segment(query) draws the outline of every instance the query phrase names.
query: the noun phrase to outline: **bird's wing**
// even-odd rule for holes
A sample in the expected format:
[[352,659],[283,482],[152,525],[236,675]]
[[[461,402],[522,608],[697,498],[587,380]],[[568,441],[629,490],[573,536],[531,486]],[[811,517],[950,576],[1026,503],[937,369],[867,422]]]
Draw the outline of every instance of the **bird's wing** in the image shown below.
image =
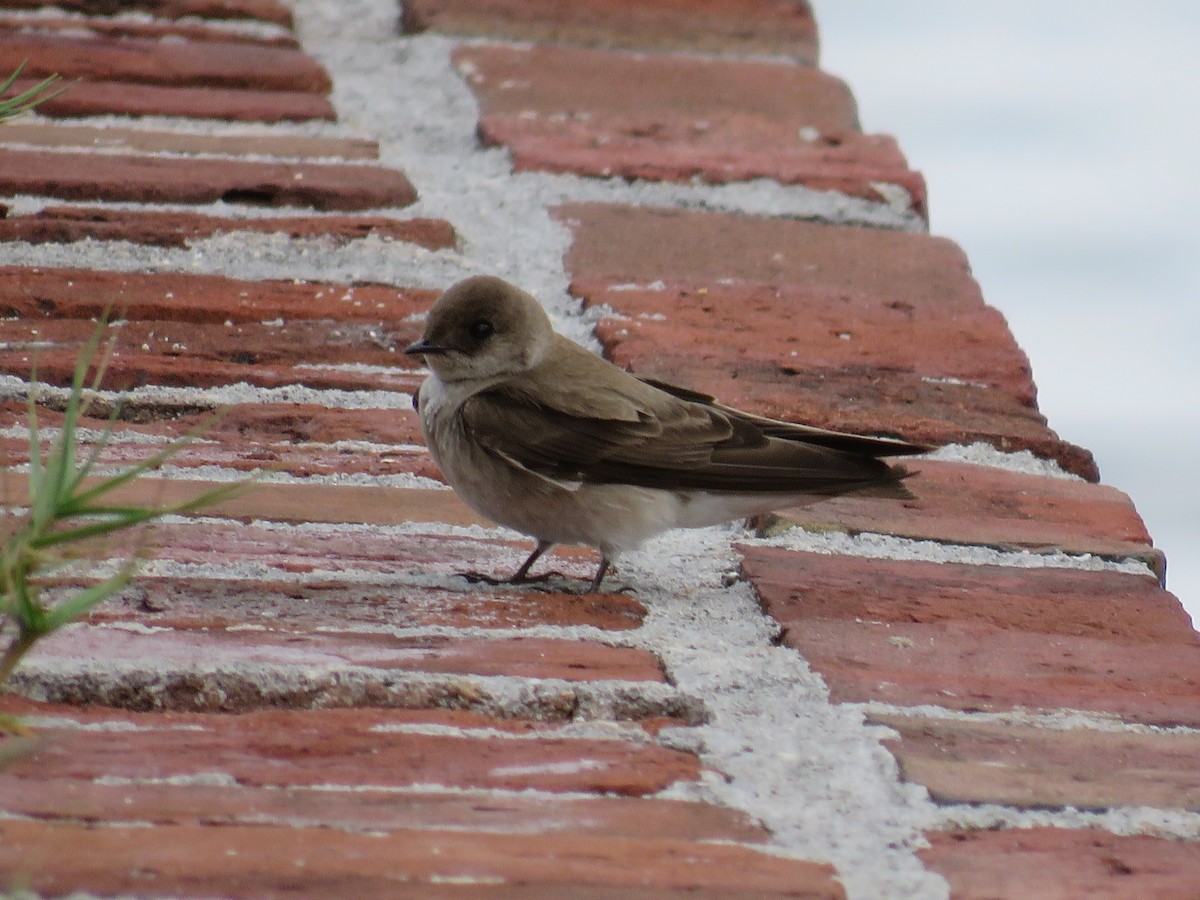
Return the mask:
[[888,437],[859,435],[778,420],[745,412],[722,404],[710,395],[649,378],[639,378],[645,383],[680,399],[713,407],[729,416],[755,425],[764,435],[795,441],[801,441],[840,450],[880,457],[919,454],[935,449],[931,446]]
[[[592,356],[606,368],[570,374],[591,375],[603,380],[603,389],[576,378],[514,378],[466,400],[460,412],[465,428],[483,448],[546,477],[572,482],[629,484],[667,489],[835,494],[873,485],[895,484],[903,475],[873,457],[788,436],[769,434],[768,427],[787,424],[743,415],[710,402],[693,401],[694,392],[675,394],[633,377]],[[592,367],[585,360],[570,358],[568,366]]]

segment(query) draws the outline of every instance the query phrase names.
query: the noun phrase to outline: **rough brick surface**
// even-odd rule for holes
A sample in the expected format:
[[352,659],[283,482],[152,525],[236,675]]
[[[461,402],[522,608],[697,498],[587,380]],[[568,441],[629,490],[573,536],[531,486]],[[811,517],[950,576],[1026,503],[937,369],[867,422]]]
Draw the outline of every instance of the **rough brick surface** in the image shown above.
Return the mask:
[[[182,782],[202,775],[247,786],[351,786],[400,787],[416,785],[509,790],[530,790],[639,796],[653,793],[678,780],[693,780],[700,770],[694,756],[634,741],[570,739],[529,734],[527,739],[489,739],[490,735],[422,733],[421,724],[440,724],[438,715],[402,711],[326,710],[295,712],[268,711],[229,716],[196,714],[144,715],[126,719],[136,730],[115,730],[101,743],[88,730],[39,728],[37,748],[8,767],[3,778],[36,780],[44,773],[85,782],[99,779],[153,782],[172,778]],[[490,720],[462,717],[447,725],[490,727]],[[364,755],[372,758],[369,767],[362,764]]]
[[[141,11],[163,19],[178,19],[189,17],[239,20],[257,20],[291,28],[292,18],[290,9],[278,0],[131,0],[124,0],[117,6],[113,0],[60,0],[54,5],[58,8],[91,15],[109,15],[117,9]],[[16,9],[34,9],[44,7],[42,0],[4,0],[2,7]]]
[[[377,285],[346,285],[284,281],[254,281],[221,276],[178,273],[141,274],[84,269],[0,266],[0,308],[6,317],[92,319],[109,307],[126,320],[140,319],[194,323],[254,324],[279,319],[387,320],[398,323],[432,304],[436,290]],[[396,364],[410,367],[416,364],[399,359]]]
[[811,64],[817,57],[816,27],[809,4],[803,0],[623,0],[578,0],[569,4],[542,0],[414,0],[403,5],[403,27],[408,33],[430,29],[456,34],[499,37],[513,40],[560,43],[639,50],[678,50],[740,54],[786,54]]
[[[155,85],[94,80],[74,83],[68,90],[38,105],[39,114],[50,117],[83,117],[112,115],[135,116],[169,116],[249,122],[271,123],[314,120],[334,120],[336,116],[333,106],[325,96],[306,91],[279,91],[198,87],[168,87]],[[39,83],[32,79],[19,79],[9,91],[10,96],[25,91]]]
[[479,128],[484,143],[510,147],[517,169],[680,181],[699,179],[716,184],[764,177],[884,201],[880,183],[904,186],[917,209],[924,210],[924,182],[909,169],[893,140],[861,135],[853,101],[842,82],[820,71],[787,64],[618,54],[558,47],[510,48],[476,46],[458,48],[454,59],[480,99],[483,113]]
[[10,870],[29,874],[29,885],[44,893],[96,892],[122,894],[148,891],[168,895],[216,892],[227,897],[282,897],[300,892],[309,897],[381,896],[408,897],[554,898],[567,894],[587,900],[619,895],[644,900],[671,898],[799,897],[828,900],[845,896],[830,866],[771,857],[743,847],[676,840],[582,837],[557,834],[522,835],[396,830],[380,835],[302,828],[172,826],[157,828],[154,842],[146,841],[143,828],[87,829],[77,825],[10,822],[0,823],[0,861]]
[[1200,881],[1200,854],[1195,843],[1144,836],[1122,837],[1094,830],[1063,830],[1043,827],[1023,830],[935,833],[927,836],[933,846],[919,853],[926,864],[948,878],[954,900],[991,900],[995,898],[1044,898],[1048,900],[1072,900],[1085,897],[1124,900],[1153,897],[1157,900],[1189,900],[1195,896],[1195,887]]
[[[769,612],[785,627],[784,643],[797,649],[824,678],[835,701],[875,701],[905,705],[931,704],[967,711],[1002,711],[1022,707],[1049,710],[1064,708],[1110,713],[1131,721],[1160,725],[1200,725],[1200,641],[1190,629],[1184,630],[1178,602],[1148,578],[1108,573],[1094,577],[1076,571],[1032,570],[830,556],[746,546],[743,567]],[[1088,628],[1068,616],[1083,603],[1066,601],[1061,614],[1050,598],[1080,590],[1066,584],[1073,581],[1108,598],[1090,611]],[[1148,610],[1142,640],[1121,630],[1135,613],[1122,607],[1131,601]]]
[[[961,250],[947,240],[916,234],[711,213],[643,209],[607,204],[570,204],[556,212],[575,235],[566,263],[579,293],[590,302],[607,302],[622,310],[624,286],[665,286],[660,299],[654,290],[630,291],[629,320],[608,320],[597,329],[609,357],[632,371],[717,395],[726,402],[764,414],[845,430],[900,435],[935,444],[984,440],[1006,450],[1030,449],[1093,481],[1099,476],[1091,453],[1057,439],[1035,407],[1027,360],[1007,333],[998,333],[1000,315],[985,305]],[[854,332],[906,321],[922,324],[890,350]],[[813,329],[805,315],[819,306],[820,328]],[[668,345],[663,329],[666,323],[679,325]],[[973,357],[992,370],[984,375],[968,361]],[[815,344],[816,362],[805,358]]]
[[[135,551],[149,554],[136,582],[33,649],[0,699],[0,891],[28,887],[43,896],[628,898],[841,897],[936,896],[939,871],[956,897],[1193,897],[1200,804],[1200,642],[1175,598],[1150,574],[966,564],[980,545],[1011,565],[1045,553],[1147,563],[1161,578],[1164,562],[1127,496],[1099,480],[1091,454],[1058,439],[1038,410],[1029,363],[953,243],[926,235],[737,213],[748,192],[854,216],[869,208],[919,224],[926,188],[891,137],[862,134],[847,85],[815,68],[816,32],[806,0],[419,0],[365,4],[348,23],[301,3],[295,7],[338,81],[337,125],[328,72],[292,35],[290,8],[273,0],[64,0],[60,12],[0,13],[0,71],[29,56],[21,91],[52,70],[68,77],[69,90],[0,132],[0,344],[0,506],[28,506],[28,394],[35,393],[43,450],[58,433],[76,356],[108,309],[114,343],[101,386],[80,423],[85,451],[110,427],[85,489],[110,468],[146,461],[192,428],[203,432],[160,469],[115,491],[113,504],[176,505],[248,471],[260,480],[209,508],[81,548],[110,572]],[[742,570],[779,632],[743,620],[745,593],[722,568],[675,587],[681,560],[639,556],[632,585],[614,572],[601,595],[581,594],[598,562],[593,548],[554,547],[529,585],[494,584],[525,560],[533,541],[490,527],[445,486],[423,442],[412,399],[427,371],[401,350],[419,335],[441,280],[497,266],[553,293],[563,269],[607,356],[632,371],[708,392],[751,411],[842,429],[1036,452],[1086,480],[916,458],[908,501],[843,497],[758,522],[768,540],[744,540]],[[462,94],[445,52],[479,102],[477,141],[461,141],[464,109],[428,106],[403,141],[371,120],[378,92]],[[529,246],[522,231],[552,198],[604,196],[629,204],[571,203],[549,211],[566,228]],[[416,42],[362,33],[362,14],[455,37]],[[428,178],[452,164],[454,185],[429,184],[420,219],[402,218],[417,196],[395,159]],[[95,573],[67,566],[39,585],[50,603],[72,596]],[[678,192],[638,180],[677,181],[705,212],[637,207]],[[328,252],[354,283],[299,283]],[[478,228],[514,229],[504,263]],[[212,273],[117,271],[136,259]],[[512,169],[579,175],[574,181],[505,174]],[[0,10],[41,8],[41,0],[0,0]],[[856,557],[876,551],[959,563]],[[1075,830],[1082,821],[1151,837]],[[766,178],[776,186],[711,187]],[[841,548],[827,556],[783,546]]]
[[129,82],[177,87],[209,87],[327,94],[332,86],[327,73],[316,61],[300,50],[238,41],[163,41],[129,36],[117,37],[52,34],[9,32],[0,43],[0,69],[8,73],[27,60],[22,75],[27,78],[43,78],[55,74],[65,79],[108,82]]
[[1067,808],[1101,810],[1125,805],[1200,810],[1200,738],[1193,734],[1107,732],[1083,729],[1054,730],[1005,724],[944,721],[874,714],[869,719],[897,730],[899,738],[886,743],[900,764],[902,777],[925,786],[935,801],[945,803],[991,803],[1027,808]]
[[[127,18],[93,18],[54,17],[43,11],[34,22],[29,17],[10,13],[0,13],[0,32],[48,33],[56,36],[67,31],[77,38],[84,35],[124,38],[179,39],[194,41],[238,42],[275,47],[298,48],[300,44],[292,34],[283,32],[251,34],[189,21],[159,19],[139,20]],[[66,5],[59,3],[59,9]]]
[[47,153],[0,148],[0,192],[51,196],[74,200],[136,201],[146,203],[208,203],[220,200],[263,206],[309,206],[321,210],[358,210],[376,207],[404,207],[416,200],[416,191],[401,172],[380,167],[313,163],[276,163],[239,160],[187,159],[146,156],[97,155],[66,152]]
[[371,139],[312,137],[273,134],[264,130],[250,134],[198,134],[123,127],[99,127],[18,120],[6,122],[0,135],[5,144],[68,148],[77,147],[115,151],[120,150],[145,153],[166,152],[177,154],[213,154],[233,156],[259,155],[302,158],[378,159],[379,145]]
[[1119,559],[1141,559],[1162,578],[1165,566],[1161,552],[1152,547],[1145,526],[1127,495],[1109,486],[994,469],[966,463],[916,459],[903,463],[914,475],[910,486],[917,499],[901,503],[860,497],[838,498],[812,506],[780,511],[783,518],[811,528],[895,534],[911,538],[957,544],[992,546],[1004,550],[1025,549],[1038,553],[1063,552]]
[[34,243],[68,243],[87,239],[128,241],[133,243],[186,248],[192,242],[223,233],[244,232],[284,234],[293,238],[327,238],[337,244],[368,236],[411,243],[433,250],[454,247],[456,239],[452,226],[443,220],[425,219],[397,220],[379,216],[353,216],[233,218],[184,213],[101,209],[88,207],[49,206],[32,215],[10,216],[0,221],[0,240],[19,240]]

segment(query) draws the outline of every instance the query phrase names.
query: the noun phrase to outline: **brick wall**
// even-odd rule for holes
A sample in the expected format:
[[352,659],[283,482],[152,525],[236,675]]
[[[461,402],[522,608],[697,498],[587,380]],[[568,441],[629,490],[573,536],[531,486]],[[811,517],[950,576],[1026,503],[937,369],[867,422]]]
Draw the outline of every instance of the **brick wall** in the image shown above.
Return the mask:
[[[205,515],[174,517],[153,532],[153,557],[134,586],[34,652],[0,707],[25,717],[37,738],[0,771],[0,885],[53,895],[535,897],[1192,897],[1200,880],[1200,648],[1130,498],[1098,479],[1090,452],[1060,440],[1038,411],[1028,362],[952,242],[928,236],[926,189],[893,137],[862,133],[849,87],[817,68],[817,25],[800,0],[412,0],[400,14],[390,2],[149,1],[116,18],[83,1],[52,11],[0,1],[0,68],[81,79],[37,115],[0,127],[0,425],[7,504],[20,504],[29,371],[61,387],[103,308],[124,319],[104,388],[128,397],[106,464],[145,458],[217,407],[229,410],[212,432],[127,496],[156,502],[260,470],[259,485]],[[529,542],[480,520],[447,491],[423,447],[410,399],[424,374],[403,354],[439,288],[476,271],[500,274],[537,294],[562,330],[637,373],[678,382],[765,414],[945,445],[914,464],[914,502],[848,498],[782,514],[769,528],[674,533],[621,561],[609,594],[575,594],[595,563],[587,549],[558,549],[549,591],[471,585],[454,573],[515,569]],[[58,422],[52,390],[41,417]]]

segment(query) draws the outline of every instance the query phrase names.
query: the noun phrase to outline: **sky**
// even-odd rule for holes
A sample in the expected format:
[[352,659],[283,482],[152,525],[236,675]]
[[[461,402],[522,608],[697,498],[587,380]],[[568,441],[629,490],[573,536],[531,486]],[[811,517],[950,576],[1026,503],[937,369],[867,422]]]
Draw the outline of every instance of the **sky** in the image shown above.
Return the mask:
[[1002,311],[1032,363],[1041,409],[1060,436],[1095,452],[1104,480],[1129,494],[1168,561],[1168,586],[1200,625],[1200,488],[1200,188],[1200,4],[1183,0],[1144,0],[1140,4],[1070,0],[812,0],[822,40],[822,68],[847,80],[857,99],[864,131],[895,134],[912,167],[924,172],[929,188],[931,230],[962,245],[988,302]]

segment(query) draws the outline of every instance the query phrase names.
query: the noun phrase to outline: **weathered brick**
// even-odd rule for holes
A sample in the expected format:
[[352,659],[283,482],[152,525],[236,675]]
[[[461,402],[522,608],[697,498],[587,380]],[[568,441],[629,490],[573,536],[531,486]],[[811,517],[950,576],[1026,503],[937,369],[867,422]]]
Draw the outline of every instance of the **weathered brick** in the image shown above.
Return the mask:
[[[72,82],[69,89],[39,104],[38,113],[47,117],[132,116],[172,116],[245,122],[275,123],[289,121],[336,120],[336,113],[328,97],[307,91],[279,91],[198,87],[169,87],[154,85],[105,81]],[[35,79],[21,78],[10,89],[9,96],[26,91],[38,83]]]
[[1189,619],[1177,599],[1147,576],[1116,572],[1053,568],[1031,568],[875,559],[798,552],[769,547],[741,545],[743,572],[755,587],[767,612],[789,628],[802,632],[808,620],[837,619],[881,625],[921,624],[1094,638],[1121,643],[1167,643],[1200,647],[1200,636],[1186,627]]
[[51,196],[74,200],[133,201],[147,203],[207,203],[219,201],[270,206],[309,206],[321,210],[358,210],[376,207],[405,207],[416,200],[416,191],[401,172],[381,167],[318,163],[281,163],[220,159],[186,159],[166,157],[0,149],[0,192]]
[[398,830],[379,835],[313,828],[160,826],[149,841],[142,827],[93,829],[76,825],[9,821],[0,822],[0,866],[27,877],[29,886],[42,893],[64,894],[84,890],[95,893],[179,895],[193,893],[231,897],[283,896],[298,893],[311,897],[379,896],[425,898],[473,896],[493,900],[548,900],[562,896],[591,900],[620,896],[634,900],[717,900],[721,898],[786,896],[828,900],[846,897],[829,865],[782,858],[735,845],[692,842],[662,837],[647,839],[581,837],[569,834],[501,835],[474,832]]
[[1154,898],[1158,900],[1193,900],[1200,880],[1200,848],[1193,842],[1146,836],[1119,836],[1092,829],[1072,830],[1039,827],[1027,829],[937,832],[926,835],[932,846],[918,853],[927,866],[948,878],[954,900],[992,900],[999,897],[1034,897],[1049,900],[1072,900],[1076,898]]
[[588,626],[606,630],[624,631],[640,627],[646,612],[642,604],[620,593],[575,595],[506,587],[489,590],[459,590],[410,584],[372,585],[334,577],[318,583],[242,578],[234,580],[196,577],[143,577],[87,617],[89,623],[135,622],[179,630],[225,629],[250,626],[289,630],[341,630],[351,621],[356,627],[417,628],[478,628],[501,629],[525,628],[542,625],[560,627]]
[[456,49],[454,58],[481,102],[480,134],[485,144],[508,146],[517,170],[542,170],[589,175],[718,183],[765,178],[884,201],[881,184],[899,184],[907,190],[916,209],[924,211],[925,192],[922,177],[910,171],[894,140],[861,135],[852,98],[842,81],[819,71],[790,64],[621,54],[561,47],[520,48],[469,46]]
[[[44,13],[35,18],[10,14],[0,14],[0,32],[46,33],[55,34],[70,32],[77,36],[86,33],[117,38],[181,39],[195,41],[235,42],[268,46],[298,48],[300,44],[293,34],[284,32],[250,34],[224,28],[213,27],[193,21],[173,21],[161,19],[137,20],[129,18],[92,18],[52,17]],[[62,8],[66,5],[59,3],[57,7]]]
[[[328,319],[262,324],[223,325],[139,320],[113,326],[116,338],[101,384],[104,389],[125,390],[149,385],[191,387],[221,386],[242,383],[263,387],[305,386],[318,389],[398,391],[414,394],[422,380],[394,349],[395,335],[386,331],[386,323],[349,323]],[[68,384],[80,349],[95,332],[94,322],[75,320],[24,320],[0,322],[0,338],[8,347],[0,351],[0,371],[24,378],[35,366],[41,383]],[[127,415],[145,414],[153,399],[127,406]]]
[[[320,476],[352,481],[357,476],[378,477],[405,474],[441,479],[424,446],[414,414],[406,413],[389,420],[374,410],[338,410],[303,404],[245,404],[231,407],[218,417],[148,404],[135,405],[113,431],[99,457],[100,465],[116,466],[145,461],[162,449],[163,444],[195,428],[204,438],[181,447],[170,463],[183,469],[214,465],[237,473],[268,470],[298,477]],[[8,466],[28,462],[29,444],[22,430],[27,424],[27,408],[19,400],[0,405],[0,428],[18,428],[12,436],[0,437],[0,456]],[[429,516],[442,514],[467,520],[471,517],[460,502],[442,492],[427,491],[412,499],[406,494],[383,500],[414,515],[419,510]],[[272,496],[269,489],[254,502],[278,501],[275,512],[299,515],[301,506]],[[47,407],[39,411],[39,425],[50,430],[61,427],[62,415]],[[107,423],[104,418],[86,417],[79,426],[98,434]],[[341,509],[352,504],[357,497],[336,495],[320,498]],[[240,513],[249,514],[249,507],[241,507]]]
[[[0,309],[5,317],[94,318],[109,309],[124,319],[224,324],[227,320],[239,325],[273,320],[330,319],[345,321],[400,321],[429,308],[437,295],[437,291],[381,285],[358,285],[270,280],[256,281],[219,276],[182,273],[137,273],[82,269],[8,266],[0,267]],[[410,365],[401,359],[397,365]]]
[[[1085,628],[1068,616],[1084,604],[1067,596],[1064,616],[1059,617],[1051,599],[1063,593],[1066,576],[1047,569],[1017,573],[995,567],[830,556],[744,546],[745,569],[768,610],[785,628],[784,642],[799,651],[825,680],[834,702],[879,702],[907,705],[931,704],[966,711],[1069,708],[1109,713],[1140,724],[1200,725],[1200,640],[1185,624],[1176,600],[1147,578],[1107,573],[1104,577],[1071,571],[1081,586],[1104,584],[1106,599],[1091,612],[1092,624]],[[1140,641],[1121,632],[1138,608],[1148,610]],[[954,596],[978,598],[978,607]]]
[[[618,285],[686,284],[690,292],[673,311],[690,310],[697,327],[664,344],[660,333],[638,344],[636,334],[649,325],[609,321],[598,329],[613,360],[644,375],[715,394],[725,401],[760,413],[843,430],[896,434],[931,443],[985,440],[1005,450],[1030,449],[1089,479],[1099,478],[1091,453],[1057,438],[1033,404],[1026,360],[1009,337],[997,346],[978,342],[997,340],[995,314],[988,312],[961,250],[950,241],[925,235],[706,212],[643,209],[609,204],[569,204],[555,211],[575,237],[567,258],[567,269],[586,296],[608,299]],[[891,357],[898,362],[908,352],[908,363],[874,366],[848,357],[837,367],[809,366],[787,337],[807,324],[782,303],[777,318],[763,311],[759,323],[775,322],[772,330],[752,333],[764,347],[777,347],[777,355],[737,356],[724,351],[721,340],[740,341],[731,331],[744,304],[775,304],[772,289],[847,313],[845,329],[854,327],[856,307],[929,321],[948,315],[976,329],[954,336],[953,348],[917,340]],[[973,352],[994,363],[1004,387],[935,373],[964,365]],[[724,281],[736,304],[715,326],[704,330],[705,305],[721,316],[720,303],[706,300],[700,288],[717,291]]]
[[523,42],[571,44],[642,50],[678,50],[740,54],[787,54],[812,65],[817,59],[816,27],[809,4],[803,0],[623,0],[576,0],[568,5],[549,0],[414,0],[403,5],[403,29],[410,33],[429,29],[455,34],[499,37]]
[[275,134],[266,131],[250,134],[203,134],[112,126],[67,125],[51,122],[18,120],[6,122],[0,134],[0,143],[4,144],[67,148],[78,147],[111,151],[120,150],[146,153],[209,154],[232,156],[258,155],[291,158],[378,159],[379,153],[377,141],[360,138],[311,137]]
[[[249,19],[272,23],[290,28],[293,24],[290,9],[278,0],[123,0],[119,3],[115,0],[56,0],[56,8],[92,15],[110,15],[118,11],[142,11],[162,19],[178,19],[189,17],[240,20]],[[15,9],[37,9],[45,6],[44,0],[3,0],[0,7]]]
[[386,634],[320,633],[235,629],[165,630],[142,633],[104,626],[74,625],[42,640],[28,658],[44,665],[52,661],[103,659],[108,665],[132,665],[150,670],[185,670],[198,664],[218,668],[301,666],[319,668],[360,667],[383,670],[586,681],[600,680],[663,681],[663,674],[654,657],[645,651],[566,640],[537,638],[485,639],[438,636],[396,637]]
[[324,95],[333,87],[326,71],[308,55],[297,49],[233,41],[158,40],[133,36],[111,37],[74,31],[69,33],[7,32],[0,40],[0,69],[8,73],[26,61],[22,74],[26,78],[42,78],[56,74],[67,80],[135,83],[176,87],[200,87],[317,93]]
[[[232,715],[187,713],[138,715],[126,720],[138,729],[95,732],[71,728],[37,727],[37,747],[5,769],[5,777],[32,780],[40,777],[150,781],[212,775],[247,786],[365,786],[398,788],[418,785],[513,790],[535,790],[642,796],[659,791],[675,781],[696,779],[701,767],[694,756],[646,742],[565,738],[531,731],[523,740],[444,733],[422,733],[421,724],[438,724],[439,716],[409,711],[353,710],[306,710],[301,712],[273,710]],[[492,720],[463,717],[461,725],[493,726]],[[393,730],[413,724],[414,730]]]
[[1142,560],[1162,578],[1166,570],[1162,552],[1152,547],[1144,524],[1128,496],[1110,486],[1016,472],[965,463],[917,459],[903,462],[915,475],[908,483],[917,499],[901,502],[849,496],[780,512],[782,518],[810,528],[897,534],[909,538],[959,544],[991,546],[1001,549],[1088,554],[1117,559],[1134,558]]
[[[610,356],[624,363],[647,361],[656,352],[669,358],[691,355],[731,369],[752,360],[761,365],[775,364],[783,374],[837,370],[887,372],[895,377],[914,376],[931,381],[959,381],[1004,391],[1022,406],[1033,407],[1036,394],[1027,357],[1017,346],[1000,311],[982,303],[974,292],[928,296],[912,295],[909,301],[875,291],[827,288],[798,279],[781,283],[657,281],[652,287],[574,280],[570,290],[588,307],[608,307],[616,314],[602,320],[597,330]],[[672,344],[685,344],[687,353],[672,351]]]
[[84,240],[118,240],[141,244],[186,248],[193,242],[219,234],[242,232],[286,235],[292,238],[327,238],[338,244],[369,236],[415,244],[433,250],[454,247],[456,238],[452,227],[446,220],[422,219],[399,220],[380,216],[331,216],[234,218],[187,213],[58,206],[51,206],[29,215],[10,216],[0,220],[0,240],[36,243],[67,243]]
[[1061,730],[1009,724],[948,721],[896,715],[871,714],[868,720],[896,729],[900,737],[884,742],[900,764],[902,778],[925,786],[936,803],[987,803],[1035,809],[1062,807],[1097,810],[1126,806],[1146,806],[1167,809],[1200,810],[1200,738],[1193,734],[1104,732],[1081,728]]

